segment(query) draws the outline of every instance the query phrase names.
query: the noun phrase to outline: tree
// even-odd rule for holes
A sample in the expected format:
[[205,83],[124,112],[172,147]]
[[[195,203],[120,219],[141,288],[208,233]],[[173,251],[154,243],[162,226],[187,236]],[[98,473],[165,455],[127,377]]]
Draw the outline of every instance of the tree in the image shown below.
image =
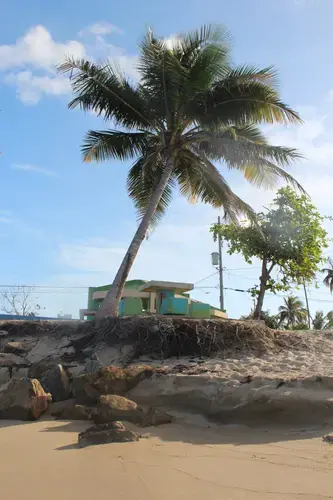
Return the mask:
[[1,308],[5,313],[13,315],[31,316],[33,317],[38,315],[41,307],[37,302],[38,298],[32,297],[34,291],[34,287],[25,286],[21,286],[17,286],[8,288],[8,289],[0,293],[0,295],[2,302]]
[[326,260],[329,266],[329,267],[323,269],[320,271],[326,274],[326,275],[323,281],[323,282],[329,289],[332,294],[333,290],[333,261],[329,256]]
[[304,307],[303,303],[298,297],[290,296],[284,299],[284,305],[279,307],[279,319],[280,325],[284,325],[288,329],[290,327],[295,328],[299,325],[302,325],[302,330],[307,318],[307,311]]
[[279,189],[277,195],[270,207],[265,213],[259,213],[257,217],[257,223],[247,221],[244,225],[229,224],[212,226],[211,230],[216,238],[218,234],[228,242],[229,246],[228,254],[241,253],[247,263],[252,264],[253,258],[258,258],[261,262],[261,268],[260,285],[249,290],[257,299],[254,314],[254,319],[259,319],[261,313],[266,292],[288,291],[292,285],[304,285],[312,282],[322,262],[322,250],[327,247],[327,234],[322,226],[323,218],[319,213],[308,197],[304,194],[298,194],[289,187]]
[[[265,311],[261,311],[260,320],[263,320],[268,327],[274,329],[278,329],[279,327],[279,317],[276,315],[271,314],[269,310]],[[242,316],[241,319],[246,320],[253,320],[254,318],[254,310],[252,310],[250,314],[247,316]]]
[[140,57],[138,65],[139,82],[133,83],[108,62],[99,65],[90,61],[69,59],[60,66],[60,71],[69,75],[74,95],[69,107],[92,111],[118,128],[99,131],[89,131],[82,146],[83,161],[104,161],[112,159],[135,160],[128,174],[127,187],[141,221],[97,316],[117,316],[119,302],[127,277],[147,231],[159,221],[171,202],[174,188],[177,184],[181,194],[192,200],[198,199],[215,207],[223,207],[226,216],[235,221],[244,214],[253,219],[254,213],[248,205],[234,194],[214,163],[222,161],[227,169],[238,169],[254,186],[272,185],[280,178],[297,185],[296,181],[283,169],[300,156],[294,149],[271,145],[257,126],[262,123],[300,123],[299,115],[281,100],[275,84],[276,72],[272,67],[261,69],[248,66],[233,67],[230,62],[230,48],[226,30],[220,26],[204,26],[199,30],[177,37],[172,42],[156,37],[150,29],[140,45]]
[[318,330],[324,330],[333,329],[333,311],[329,311],[325,316],[323,312],[324,311],[316,311],[315,317],[313,318],[312,323],[313,329]]
[[312,320],[312,325],[313,329],[317,330],[321,330],[324,328],[325,322],[325,317],[323,311],[316,311],[314,318]]

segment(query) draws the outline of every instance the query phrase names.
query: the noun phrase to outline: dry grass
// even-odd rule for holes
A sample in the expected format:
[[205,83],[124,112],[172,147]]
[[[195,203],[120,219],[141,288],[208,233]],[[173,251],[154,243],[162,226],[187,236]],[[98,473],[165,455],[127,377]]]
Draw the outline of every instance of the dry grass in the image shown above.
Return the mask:
[[128,363],[141,356],[148,355],[158,359],[165,359],[171,357],[191,356],[210,357],[232,357],[241,353],[247,353],[258,356],[267,353],[281,352],[286,349],[315,351],[320,350],[327,351],[328,345],[332,346],[332,332],[296,331],[278,331],[268,328],[264,323],[252,321],[228,320],[202,320],[180,317],[152,316],[134,316],[130,317],[106,319],[98,324],[94,322],[23,321],[0,322],[0,330],[8,331],[11,337],[28,335],[35,337],[47,335],[65,335],[72,339],[72,344],[75,348],[77,356],[86,349],[96,350],[103,345],[122,347],[131,346]]

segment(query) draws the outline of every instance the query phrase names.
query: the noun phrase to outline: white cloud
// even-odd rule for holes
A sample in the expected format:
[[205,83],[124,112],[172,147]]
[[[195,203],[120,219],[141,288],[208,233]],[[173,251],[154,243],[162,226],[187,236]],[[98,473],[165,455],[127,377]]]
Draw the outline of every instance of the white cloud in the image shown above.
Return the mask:
[[24,71],[16,73],[9,73],[4,78],[4,82],[15,86],[17,90],[17,94],[21,101],[26,104],[37,104],[43,95],[62,95],[67,94],[70,90],[70,84],[68,78],[61,76],[50,76],[46,75],[42,76],[34,76],[31,71]]
[[27,164],[15,164],[11,165],[12,170],[17,170],[26,172],[30,172],[40,174],[46,176],[53,177],[57,176],[57,173],[51,170],[41,167],[35,165]]
[[55,42],[45,26],[38,25],[31,28],[24,36],[20,38],[13,45],[4,45],[0,46],[0,68],[6,70],[17,67],[32,66],[36,68],[41,68],[54,71],[55,66],[64,60],[67,55],[71,55],[80,58],[86,56],[85,48],[82,43],[74,40],[63,43]]
[[86,28],[79,32],[79,36],[84,36],[89,34],[98,35],[107,35],[113,33],[123,34],[123,30],[122,30],[118,27],[106,21],[101,21],[96,23],[95,23]]
[[138,56],[127,53],[125,49],[107,42],[103,36],[112,33],[121,33],[121,29],[109,23],[103,21],[94,24],[82,31],[79,35],[88,34],[93,35],[92,42],[87,43],[82,41],[74,40],[63,42],[55,41],[50,33],[44,26],[38,25],[30,28],[24,36],[17,39],[15,43],[8,45],[0,45],[0,70],[3,74],[2,79],[5,83],[16,88],[18,98],[25,104],[37,104],[43,96],[58,96],[70,93],[70,85],[67,77],[56,74],[56,66],[62,62],[68,57],[102,60],[110,59],[126,73],[136,79],[137,75],[136,68]]
[[126,50],[123,48],[110,43],[105,40],[105,37],[99,35],[95,37],[94,44],[87,44],[86,47],[88,52],[92,58],[100,61],[104,61],[108,60],[125,73],[135,79],[138,79],[137,65],[138,61],[138,56],[135,54],[128,54]]

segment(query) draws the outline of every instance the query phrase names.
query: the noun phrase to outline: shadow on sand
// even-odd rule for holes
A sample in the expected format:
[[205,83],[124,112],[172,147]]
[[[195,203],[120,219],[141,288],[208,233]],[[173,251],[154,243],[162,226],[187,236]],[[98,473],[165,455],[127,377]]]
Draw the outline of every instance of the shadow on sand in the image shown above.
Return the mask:
[[[140,428],[130,423],[123,422],[127,428],[140,433],[142,437],[151,438],[156,438],[164,442],[179,442],[190,443],[194,445],[250,445],[263,444],[320,438],[333,431],[333,425],[325,424],[320,425],[296,426],[272,424],[268,422],[266,425],[222,424],[211,422],[198,415],[188,415],[185,417],[176,417],[174,423],[155,427]],[[66,421],[60,420],[59,425],[42,428],[40,432],[71,432],[77,434],[95,424],[85,421]],[[79,449],[78,443],[76,442],[55,449],[61,451],[69,451]]]

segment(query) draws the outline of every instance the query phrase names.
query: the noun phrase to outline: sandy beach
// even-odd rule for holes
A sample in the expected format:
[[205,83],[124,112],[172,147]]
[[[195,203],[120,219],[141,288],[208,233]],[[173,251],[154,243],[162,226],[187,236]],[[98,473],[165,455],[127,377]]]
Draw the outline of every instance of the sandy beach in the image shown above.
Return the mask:
[[291,430],[286,428],[256,429],[239,426],[217,426],[203,422],[192,424],[176,423],[158,428],[145,429],[147,438],[135,443],[124,443],[94,446],[79,450],[77,443],[77,433],[87,428],[87,423],[44,419],[34,423],[4,421],[0,422],[0,487],[1,497],[30,500],[44,497],[50,500],[94,499],[105,498],[132,500],[178,499],[241,500],[279,499],[284,500],[304,498],[310,500],[333,498],[333,445],[322,442],[322,436],[333,429],[321,428]]

